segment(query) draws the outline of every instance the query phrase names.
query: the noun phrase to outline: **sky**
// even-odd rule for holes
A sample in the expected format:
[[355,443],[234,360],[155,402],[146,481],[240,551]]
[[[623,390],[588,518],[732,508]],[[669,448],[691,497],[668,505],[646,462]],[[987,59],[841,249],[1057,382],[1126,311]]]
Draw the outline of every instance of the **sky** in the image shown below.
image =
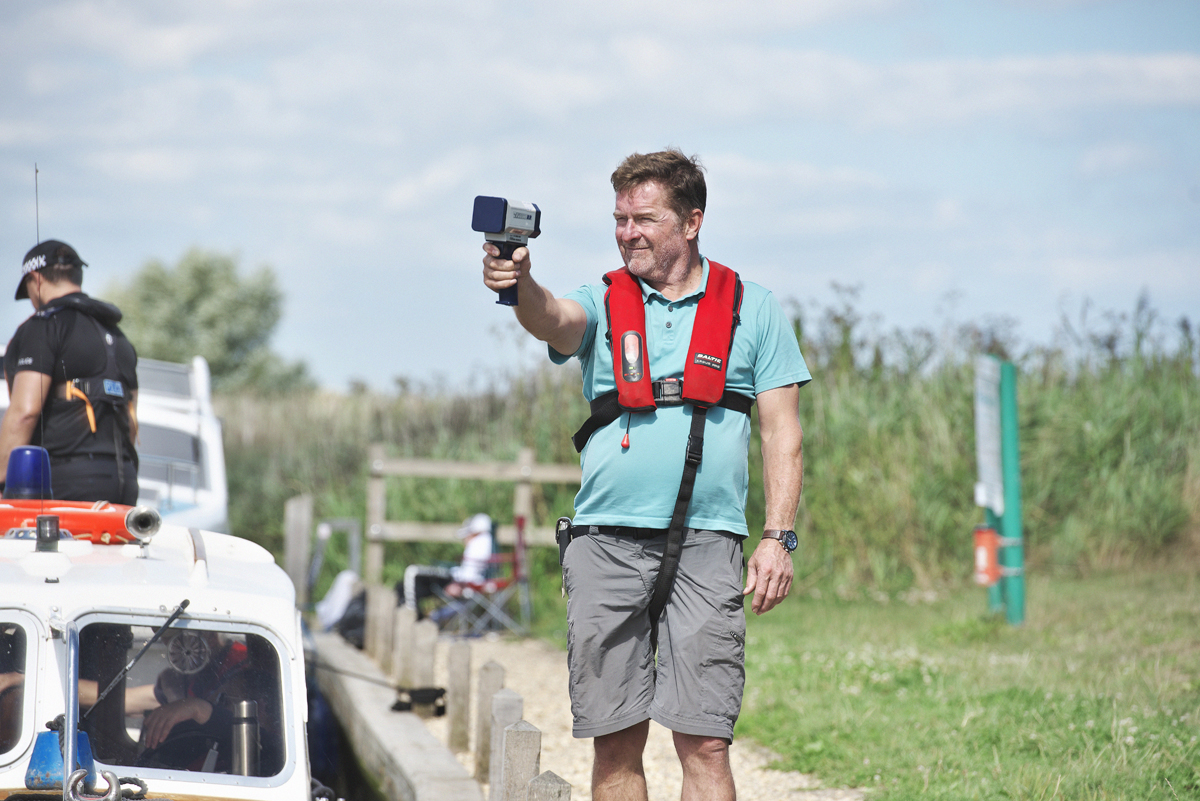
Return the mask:
[[[1083,308],[1129,313],[1143,292],[1164,321],[1200,317],[1200,4],[1192,0],[613,0],[604,3],[338,0],[210,0],[192,4],[149,0],[5,0],[0,6],[0,267],[17,287],[23,255],[40,237],[67,240],[89,264],[84,288],[99,297],[153,259],[173,264],[192,246],[236,255],[245,274],[269,264],[286,299],[272,347],[289,360],[304,359],[321,385],[340,391],[357,381],[386,392],[398,377],[419,384],[468,385],[542,359],[543,349],[514,327],[512,316],[481,283],[482,236],[469,229],[473,198],[481,194],[531,201],[542,210],[542,235],[532,243],[533,269],[541,282],[560,295],[621,265],[613,236],[611,172],[626,155],[674,146],[701,157],[710,189],[700,251],[773,291],[786,306],[817,312],[851,287],[857,309],[882,331],[1004,317],[1023,343],[1048,343],[1064,315],[1076,320]],[[27,302],[0,304],[0,338],[32,312]]]

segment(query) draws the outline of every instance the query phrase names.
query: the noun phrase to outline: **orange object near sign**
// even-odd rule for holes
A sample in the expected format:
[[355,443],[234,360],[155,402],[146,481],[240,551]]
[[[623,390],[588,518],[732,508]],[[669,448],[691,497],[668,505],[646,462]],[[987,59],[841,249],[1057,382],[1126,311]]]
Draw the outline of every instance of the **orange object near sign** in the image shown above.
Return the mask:
[[991,586],[998,582],[1000,575],[1000,568],[998,560],[999,537],[994,529],[980,526],[974,529],[975,561],[974,579],[976,583],[983,586]]

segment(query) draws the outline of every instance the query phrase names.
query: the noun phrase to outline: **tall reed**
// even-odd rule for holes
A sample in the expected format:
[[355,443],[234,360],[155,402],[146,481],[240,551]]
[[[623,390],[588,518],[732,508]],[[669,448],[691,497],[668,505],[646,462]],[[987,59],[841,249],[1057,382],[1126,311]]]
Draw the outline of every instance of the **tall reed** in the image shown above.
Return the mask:
[[[800,417],[805,431],[805,489],[797,526],[803,545],[797,560],[798,580],[850,591],[866,586],[889,591],[963,581],[971,572],[971,529],[982,517],[972,500],[975,477],[973,398],[974,356],[989,351],[1017,362],[1022,477],[1027,545],[1034,568],[1085,570],[1155,557],[1196,532],[1200,521],[1200,351],[1188,320],[1166,329],[1143,299],[1131,316],[1107,315],[1102,326],[1065,322],[1055,345],[1018,351],[1006,321],[878,334],[856,314],[848,291],[841,305],[814,316],[796,314],[796,328],[815,380],[801,391]],[[382,442],[393,455],[458,460],[512,460],[521,446],[533,447],[538,461],[568,463],[577,459],[568,438],[587,413],[576,368],[548,366],[495,376],[482,390],[456,391],[397,383],[396,392],[310,393],[281,398],[223,396],[216,399],[225,427],[233,531],[280,552],[283,502],[296,493],[313,493],[318,517],[363,517],[369,443]],[[389,518],[455,522],[479,510],[510,520],[513,487],[480,482],[392,479],[389,485]],[[542,523],[571,512],[574,487],[545,486],[534,502]],[[454,549],[409,546],[389,550],[389,579],[410,560],[454,557]],[[764,518],[756,423],[748,520],[752,532]]]

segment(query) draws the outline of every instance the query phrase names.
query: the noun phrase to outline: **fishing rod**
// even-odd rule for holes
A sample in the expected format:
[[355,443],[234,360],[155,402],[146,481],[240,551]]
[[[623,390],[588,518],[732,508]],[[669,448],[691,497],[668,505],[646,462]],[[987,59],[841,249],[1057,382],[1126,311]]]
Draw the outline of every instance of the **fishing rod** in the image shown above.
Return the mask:
[[138,653],[112,680],[108,686],[97,698],[95,702],[82,716],[81,722],[89,716],[119,683],[142,657],[150,647],[160,639],[174,621],[180,617],[190,603],[190,599],[184,599],[175,609],[164,624],[155,631]]

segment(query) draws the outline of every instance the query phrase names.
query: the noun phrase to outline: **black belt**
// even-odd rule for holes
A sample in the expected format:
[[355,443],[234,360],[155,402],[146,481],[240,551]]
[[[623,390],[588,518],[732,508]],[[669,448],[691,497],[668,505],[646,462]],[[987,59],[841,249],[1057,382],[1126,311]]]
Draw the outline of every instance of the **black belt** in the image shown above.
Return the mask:
[[[88,460],[93,461],[97,460],[110,461],[116,462],[118,457],[114,454],[94,453],[86,453],[84,454],[76,454],[64,456],[52,456],[50,459],[52,465],[57,464],[62,464],[82,460]],[[126,457],[121,460],[127,462],[132,462],[132,459]]]
[[669,531],[665,528],[647,528],[620,526],[580,526],[575,528],[586,534],[592,535],[596,534],[631,538],[637,540],[643,540],[666,536]]

